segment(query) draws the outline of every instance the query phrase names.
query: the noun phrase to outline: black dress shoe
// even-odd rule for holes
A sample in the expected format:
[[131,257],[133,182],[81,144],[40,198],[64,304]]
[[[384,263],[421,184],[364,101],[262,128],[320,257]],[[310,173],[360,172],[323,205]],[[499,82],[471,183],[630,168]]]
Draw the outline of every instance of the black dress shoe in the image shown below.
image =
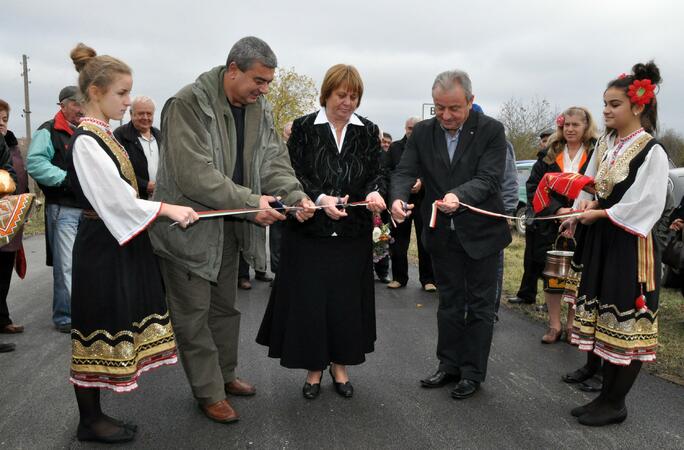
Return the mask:
[[427,378],[420,380],[422,387],[429,388],[436,388],[444,386],[450,383],[459,381],[460,377],[456,375],[445,372],[441,370],[437,370],[434,374]]
[[0,353],[2,353],[11,352],[15,350],[16,346],[14,343],[0,343]]
[[255,279],[259,281],[265,282],[269,282],[273,281],[273,277],[269,276],[266,272],[255,272]]
[[96,433],[90,428],[79,424],[77,430],[77,439],[80,441],[85,441],[107,443],[120,443],[132,441],[135,436],[135,431],[122,425],[117,432],[109,435],[101,435]]
[[345,398],[352,398],[354,390],[352,384],[348,381],[344,383],[338,383],[335,378],[332,372],[331,368],[328,370],[333,381],[336,392],[341,396]]
[[452,398],[457,399],[466,399],[472,396],[479,390],[480,384],[479,382],[467,379],[462,379],[454,388],[451,392]]
[[384,284],[388,284],[392,281],[390,277],[387,275],[386,275],[378,278],[379,281]]
[[305,386],[304,384],[302,391],[304,399],[314,399],[319,395],[320,391],[320,382],[318,383],[310,384],[312,383],[305,382]]
[[532,304],[536,302],[534,300],[530,300],[524,299],[516,296],[514,297],[509,297],[506,301],[510,304]]

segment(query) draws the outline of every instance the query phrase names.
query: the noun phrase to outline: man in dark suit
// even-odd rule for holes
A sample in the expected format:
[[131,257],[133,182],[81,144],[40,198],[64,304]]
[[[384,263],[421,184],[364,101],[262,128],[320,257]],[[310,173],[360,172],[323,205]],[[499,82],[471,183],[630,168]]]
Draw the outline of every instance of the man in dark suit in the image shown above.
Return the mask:
[[155,109],[155,104],[151,98],[144,96],[134,98],[130,108],[131,120],[128,124],[121,126],[114,131],[114,135],[127,151],[137,179],[140,198],[147,199],[153,194],[156,181],[156,175],[159,158],[159,149],[161,145],[161,131],[153,126],[153,121]]
[[[433,292],[437,290],[435,285],[431,259],[429,254],[425,249],[422,242],[423,217],[420,213],[420,206],[425,193],[422,187],[422,180],[418,177],[411,188],[411,194],[408,201],[415,206],[413,214],[391,231],[394,240],[390,247],[393,280],[388,284],[388,288],[395,289],[405,287],[408,281],[408,259],[407,255],[411,237],[412,222],[415,226],[418,254],[419,278],[421,285],[426,292]],[[411,134],[414,126],[421,120],[417,117],[409,117],[405,123],[405,134],[403,138],[393,143],[389,149],[389,161],[388,168],[391,173],[398,166],[405,148],[408,138]]]
[[504,213],[500,189],[506,158],[506,144],[503,124],[481,113],[471,111],[473,98],[471,82],[466,72],[454,70],[441,73],[436,77],[432,90],[436,117],[416,124],[398,167],[392,175],[392,214],[396,221],[403,221],[410,213],[413,205],[407,204],[411,189],[420,173],[425,191],[421,213],[430,218],[433,202],[436,207],[434,226],[424,228],[424,243],[432,258],[434,273],[439,292],[437,356],[440,362],[437,372],[421,381],[422,386],[429,388],[440,387],[454,381],[459,382],[451,392],[452,398],[463,399],[472,396],[485,379],[493,331],[498,253],[512,241],[506,220],[476,213],[463,206],[460,202],[496,213]]

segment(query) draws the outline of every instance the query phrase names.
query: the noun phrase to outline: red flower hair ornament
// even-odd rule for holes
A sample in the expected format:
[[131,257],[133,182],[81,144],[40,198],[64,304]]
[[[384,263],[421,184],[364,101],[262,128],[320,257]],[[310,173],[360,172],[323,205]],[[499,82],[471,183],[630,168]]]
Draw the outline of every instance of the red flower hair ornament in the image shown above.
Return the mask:
[[638,105],[645,105],[649,104],[654,97],[655,85],[652,84],[650,79],[643,79],[641,80],[635,80],[629,87],[627,94],[630,98],[631,103]]
[[565,122],[565,118],[564,114],[560,114],[556,119],[556,125],[559,127],[563,127]]

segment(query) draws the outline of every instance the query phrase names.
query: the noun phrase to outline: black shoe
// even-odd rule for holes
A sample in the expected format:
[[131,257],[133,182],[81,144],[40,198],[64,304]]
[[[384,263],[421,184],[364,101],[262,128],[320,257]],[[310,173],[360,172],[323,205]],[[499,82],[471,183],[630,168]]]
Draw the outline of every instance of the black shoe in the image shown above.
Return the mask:
[[429,377],[420,380],[421,385],[425,388],[437,388],[442,387],[450,383],[460,381],[460,376],[453,374],[448,373],[441,370],[437,370],[434,374]]
[[563,382],[571,384],[580,383],[584,382],[593,377],[596,372],[589,369],[585,366],[582,367],[570,373],[566,374],[561,377]]
[[13,343],[0,343],[0,353],[12,352],[13,351],[16,349],[16,345]]
[[533,304],[536,302],[533,300],[529,300],[514,296],[515,297],[511,297],[507,298],[507,302],[510,304]]
[[129,428],[124,426],[119,427],[119,430],[115,433],[107,435],[99,435],[90,428],[79,424],[77,430],[77,437],[79,441],[86,441],[106,443],[120,443],[132,441],[135,436],[135,432]]
[[479,382],[467,379],[462,379],[451,391],[451,397],[455,399],[466,399],[472,396],[479,390],[480,384]]
[[273,277],[269,276],[266,272],[255,272],[255,279],[259,281],[265,282],[269,282],[273,281]]
[[335,389],[338,394],[343,397],[348,398],[352,398],[354,390],[352,384],[348,381],[345,383],[338,383],[335,378],[332,372],[332,368],[329,368],[329,372],[334,384]]
[[602,390],[602,380],[598,380],[597,378],[592,378],[584,382],[578,384],[578,389],[584,392],[588,392],[592,393],[601,392]]
[[237,287],[242,290],[249,290],[253,287],[252,286],[249,280],[245,278],[238,278],[238,280]]
[[71,323],[67,323],[65,324],[60,324],[55,327],[57,330],[58,331],[65,334],[70,334],[71,332]]
[[390,277],[387,275],[383,275],[385,276],[379,276],[377,280],[384,284],[388,284],[392,281]]
[[571,410],[571,415],[578,418],[590,412],[592,412],[602,405],[603,401],[599,396],[589,403],[581,406],[576,407]]
[[593,426],[597,427],[621,423],[627,418],[627,410],[624,406],[619,410],[615,410],[606,404],[602,404],[593,410],[586,413],[586,414],[579,416],[578,420],[580,424],[588,426]]
[[306,399],[314,399],[319,396],[320,390],[320,382],[318,383],[310,384],[312,383],[305,382],[305,384],[302,389],[303,397]]

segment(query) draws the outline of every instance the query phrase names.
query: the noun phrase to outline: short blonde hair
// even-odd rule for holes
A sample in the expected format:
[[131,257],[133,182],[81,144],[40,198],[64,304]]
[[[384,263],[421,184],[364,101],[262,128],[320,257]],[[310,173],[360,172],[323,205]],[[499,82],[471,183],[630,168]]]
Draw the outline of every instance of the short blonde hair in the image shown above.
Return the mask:
[[353,65],[337,64],[328,69],[326,73],[321,87],[320,100],[320,105],[325,108],[327,100],[335,90],[342,86],[346,86],[349,91],[357,94],[358,98],[358,102],[357,106],[360,106],[363,93],[363,83],[360,75],[357,69]]

